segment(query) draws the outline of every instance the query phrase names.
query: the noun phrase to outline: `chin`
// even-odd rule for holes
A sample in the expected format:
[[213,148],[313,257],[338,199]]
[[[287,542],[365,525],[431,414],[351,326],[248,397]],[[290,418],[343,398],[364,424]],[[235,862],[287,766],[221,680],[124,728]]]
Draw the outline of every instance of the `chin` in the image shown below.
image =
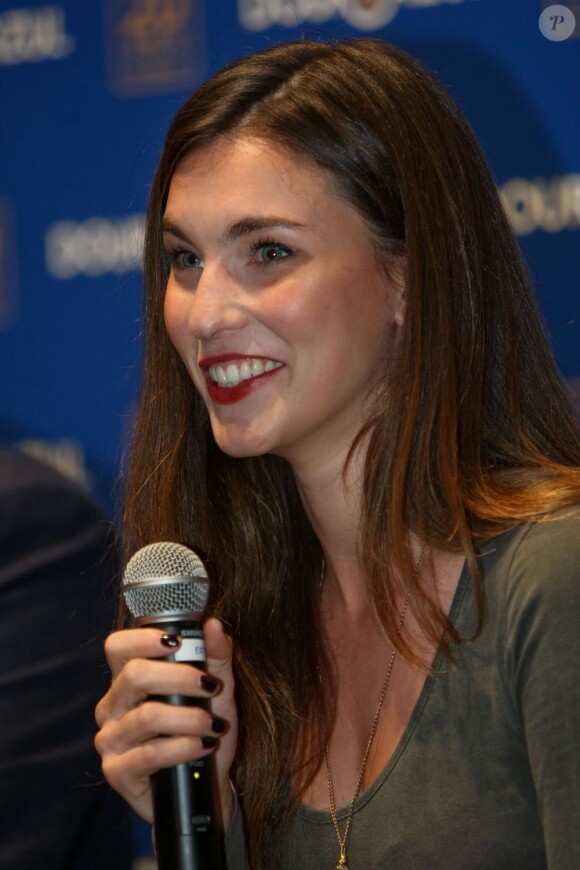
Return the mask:
[[248,458],[261,456],[266,454],[272,452],[262,439],[246,437],[233,437],[227,434],[214,431],[214,437],[217,445],[221,451],[232,458]]

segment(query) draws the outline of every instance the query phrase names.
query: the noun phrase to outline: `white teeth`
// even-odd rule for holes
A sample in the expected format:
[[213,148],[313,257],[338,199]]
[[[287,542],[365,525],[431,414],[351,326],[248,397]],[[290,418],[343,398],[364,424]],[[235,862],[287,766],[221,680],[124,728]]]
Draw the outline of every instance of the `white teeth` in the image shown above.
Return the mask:
[[227,381],[229,385],[233,386],[237,385],[240,381],[240,372],[237,366],[230,364],[227,368]]
[[265,360],[255,358],[250,360],[244,360],[239,366],[232,363],[228,364],[226,368],[218,365],[213,365],[209,367],[209,373],[212,380],[221,387],[232,387],[237,385],[241,382],[281,367],[283,363],[272,360]]

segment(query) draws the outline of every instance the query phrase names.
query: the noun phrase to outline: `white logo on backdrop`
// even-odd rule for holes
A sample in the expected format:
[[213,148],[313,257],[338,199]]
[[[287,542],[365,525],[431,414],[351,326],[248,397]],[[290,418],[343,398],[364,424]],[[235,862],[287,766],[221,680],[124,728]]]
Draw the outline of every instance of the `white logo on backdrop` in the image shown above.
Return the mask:
[[424,8],[448,4],[459,4],[467,0],[238,0],[239,19],[242,26],[249,30],[258,31],[275,25],[294,27],[306,22],[321,24],[335,17],[340,17],[354,28],[363,31],[377,30],[387,25],[397,14],[402,6],[409,8]]
[[98,277],[108,273],[124,273],[141,268],[143,244],[145,229],[145,217],[142,213],[119,219],[110,219],[99,217],[93,217],[80,222],[66,220],[55,223],[48,229],[45,240],[46,265],[49,274],[58,279],[70,279],[79,275]]
[[46,6],[33,9],[13,9],[0,14],[0,65],[14,65],[29,62],[38,62],[46,60],[59,60],[69,55],[75,47],[75,39],[66,30],[64,9],[59,6]]
[[580,228],[580,174],[570,174],[546,179],[539,177],[530,180],[522,178],[511,178],[498,189],[513,228],[517,235],[524,236],[538,230],[550,233],[556,233],[566,229],[571,230]]

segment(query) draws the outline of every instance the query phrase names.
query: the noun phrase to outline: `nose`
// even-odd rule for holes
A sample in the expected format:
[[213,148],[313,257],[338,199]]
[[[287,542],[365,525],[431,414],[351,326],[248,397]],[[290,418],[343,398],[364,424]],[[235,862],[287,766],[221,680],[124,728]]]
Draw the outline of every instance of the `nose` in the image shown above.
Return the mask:
[[192,293],[188,316],[188,327],[192,334],[200,340],[209,340],[224,331],[239,329],[245,325],[247,319],[243,304],[242,292],[234,277],[222,263],[205,263],[201,270],[197,286]]

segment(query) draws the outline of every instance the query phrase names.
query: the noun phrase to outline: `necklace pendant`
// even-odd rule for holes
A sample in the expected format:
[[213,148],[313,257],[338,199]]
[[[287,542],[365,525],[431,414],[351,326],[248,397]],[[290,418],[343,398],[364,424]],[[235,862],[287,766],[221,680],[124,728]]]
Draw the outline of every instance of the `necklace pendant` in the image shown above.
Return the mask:
[[338,864],[337,865],[336,870],[348,870],[348,866],[346,862],[346,858],[344,852],[341,852],[341,853]]

